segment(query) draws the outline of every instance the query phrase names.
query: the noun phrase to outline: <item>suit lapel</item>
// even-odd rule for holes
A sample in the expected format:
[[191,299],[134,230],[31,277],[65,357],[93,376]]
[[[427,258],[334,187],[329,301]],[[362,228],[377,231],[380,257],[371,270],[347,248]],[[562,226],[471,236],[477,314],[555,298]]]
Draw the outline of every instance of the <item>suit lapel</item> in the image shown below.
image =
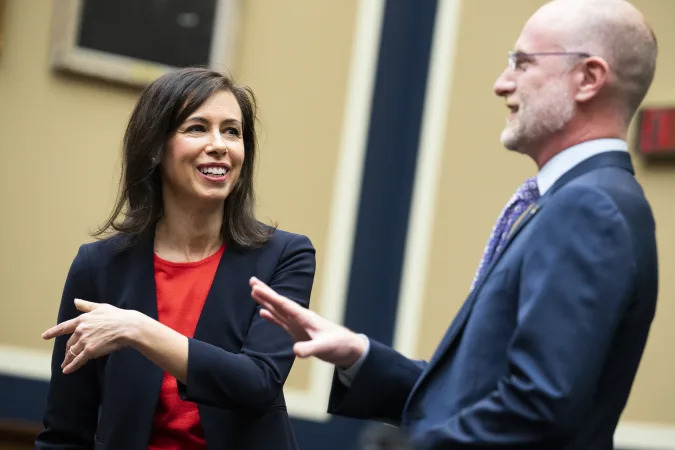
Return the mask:
[[474,288],[458,313],[443,339],[439,347],[435,353],[430,365],[434,364],[440,357],[444,353],[450,348],[453,342],[457,337],[463,328],[467,321],[481,287],[493,269],[496,264],[507,249],[513,240],[543,206],[537,203],[532,203],[517,220],[512,227],[502,250],[496,254],[485,271],[483,276],[477,282]]
[[405,411],[413,397],[413,393],[420,389],[420,387],[428,377],[444,356],[448,354],[451,347],[460,334],[467,322],[482,286],[503,253],[507,250],[510,244],[518,234],[530,221],[535,214],[542,209],[543,204],[536,202],[526,209],[516,221],[510,230],[503,248],[500,252],[496,254],[482,276],[478,281],[452,322],[431,359],[425,370],[419,378],[409,396],[406,404]]
[[448,329],[423,374],[419,378],[408,400],[408,404],[415,393],[440,361],[449,351],[467,322],[481,287],[484,283],[501,257],[506,251],[515,238],[531,220],[535,215],[541,211],[555,192],[568,182],[590,171],[607,166],[616,166],[634,173],[629,153],[621,151],[611,151],[596,155],[580,163],[571,169],[556,181],[549,191],[536,202],[515,222],[510,231],[506,242],[502,250],[492,260],[482,276],[478,281]]

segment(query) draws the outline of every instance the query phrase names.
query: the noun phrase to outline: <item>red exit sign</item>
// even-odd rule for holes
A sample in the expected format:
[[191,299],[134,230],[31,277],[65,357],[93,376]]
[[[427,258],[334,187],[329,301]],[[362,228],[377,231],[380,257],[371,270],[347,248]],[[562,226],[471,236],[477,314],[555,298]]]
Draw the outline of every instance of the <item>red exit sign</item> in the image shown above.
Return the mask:
[[675,108],[646,108],[641,110],[638,121],[637,142],[638,152],[646,156],[664,156],[675,157]]

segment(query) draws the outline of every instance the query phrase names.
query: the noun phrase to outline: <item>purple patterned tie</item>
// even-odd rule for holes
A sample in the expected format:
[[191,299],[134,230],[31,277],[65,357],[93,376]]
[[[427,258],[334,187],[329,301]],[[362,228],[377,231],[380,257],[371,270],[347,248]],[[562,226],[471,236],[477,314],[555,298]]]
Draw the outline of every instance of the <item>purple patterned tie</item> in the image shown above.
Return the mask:
[[493,228],[483,254],[471,286],[472,291],[477,282],[496,254],[500,252],[507,239],[509,232],[517,219],[525,210],[539,198],[539,192],[535,177],[527,179],[517,190],[506,205]]

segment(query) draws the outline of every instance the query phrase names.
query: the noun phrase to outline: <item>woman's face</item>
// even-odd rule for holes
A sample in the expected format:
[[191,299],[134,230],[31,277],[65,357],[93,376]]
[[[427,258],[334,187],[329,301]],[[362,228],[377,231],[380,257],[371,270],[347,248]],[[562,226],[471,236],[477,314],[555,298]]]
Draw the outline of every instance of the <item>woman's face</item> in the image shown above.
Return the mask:
[[223,202],[231,192],[239,179],[245,155],[241,110],[235,96],[230,91],[218,91],[210,97],[181,124],[168,140],[161,163],[163,201],[177,204],[192,205],[211,202]]

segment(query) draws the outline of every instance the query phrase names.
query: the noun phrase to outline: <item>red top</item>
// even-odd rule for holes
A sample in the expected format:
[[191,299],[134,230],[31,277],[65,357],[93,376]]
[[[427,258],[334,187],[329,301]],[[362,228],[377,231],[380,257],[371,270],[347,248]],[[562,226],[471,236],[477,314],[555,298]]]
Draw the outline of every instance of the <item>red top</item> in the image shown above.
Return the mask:
[[[192,337],[225,247],[223,245],[216,253],[200,261],[194,262],[173,262],[165,260],[154,254],[154,267],[158,315],[159,322],[188,337]],[[153,450],[203,450],[207,448],[200,420],[198,408],[195,403],[181,400],[179,396],[176,378],[165,372],[160,392],[148,449]]]

